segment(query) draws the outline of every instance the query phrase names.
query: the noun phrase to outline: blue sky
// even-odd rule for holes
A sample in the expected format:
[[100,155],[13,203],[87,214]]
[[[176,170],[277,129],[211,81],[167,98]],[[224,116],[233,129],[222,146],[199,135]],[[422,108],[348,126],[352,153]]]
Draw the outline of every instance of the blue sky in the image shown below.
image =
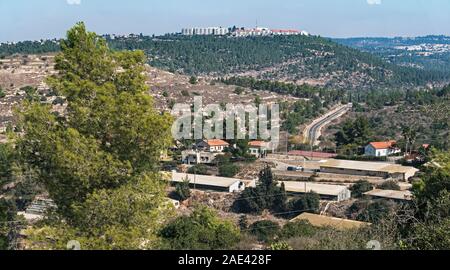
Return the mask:
[[64,36],[66,30],[78,21],[85,21],[89,29],[101,34],[106,33],[126,34],[131,33],[158,34],[177,31],[186,26],[230,26],[234,25],[251,27],[256,25],[277,28],[292,28],[309,31],[314,34],[331,37],[380,36],[414,36],[432,34],[443,34],[450,35],[450,0],[126,0],[0,0],[0,42],[60,37]]

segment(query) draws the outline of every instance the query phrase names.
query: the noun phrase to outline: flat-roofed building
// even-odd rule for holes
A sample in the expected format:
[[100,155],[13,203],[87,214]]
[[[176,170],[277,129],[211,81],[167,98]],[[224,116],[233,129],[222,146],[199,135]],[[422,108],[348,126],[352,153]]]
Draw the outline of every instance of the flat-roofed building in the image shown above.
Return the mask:
[[363,162],[359,161],[337,160],[329,160],[321,162],[320,167],[321,172],[326,173],[357,175],[366,176],[381,177],[386,179],[391,178],[403,181],[407,181],[416,174],[419,170],[413,167],[408,167],[394,164],[377,162]]
[[184,28],[181,30],[181,34],[184,35],[190,36],[195,35],[217,35],[215,36],[222,35],[226,35],[230,32],[229,31],[227,28],[219,27],[196,27],[194,28]]
[[218,155],[222,154],[221,153],[217,153],[201,151],[189,150],[185,150],[187,151],[182,151],[182,162],[185,164],[213,164]]
[[340,185],[333,185],[323,184],[308,182],[284,181],[279,184],[284,183],[286,192],[293,194],[302,194],[309,193],[313,192],[318,194],[323,200],[338,201],[338,202],[347,200],[351,198],[351,191],[346,186]]
[[365,227],[371,226],[371,223],[357,221],[326,216],[307,213],[304,213],[291,220],[291,222],[308,221],[312,225],[316,227],[330,227],[339,230],[359,229]]
[[197,189],[231,193],[235,192],[239,192],[244,190],[246,186],[245,182],[239,179],[234,178],[230,178],[211,176],[198,175],[188,174],[182,173],[172,172],[171,178],[171,182],[174,184],[181,183],[188,179],[190,187]]
[[369,197],[381,199],[385,199],[402,202],[406,201],[410,201],[414,198],[412,192],[408,191],[387,190],[384,190],[376,189],[371,191],[364,193],[365,196],[369,196]]

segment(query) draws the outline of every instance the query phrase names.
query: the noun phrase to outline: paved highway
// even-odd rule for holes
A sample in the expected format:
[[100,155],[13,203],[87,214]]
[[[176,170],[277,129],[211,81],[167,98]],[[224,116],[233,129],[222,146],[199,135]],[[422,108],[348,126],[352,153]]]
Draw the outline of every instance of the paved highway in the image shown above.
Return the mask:
[[316,119],[313,123],[306,127],[305,131],[304,132],[305,142],[312,143],[313,145],[317,145],[320,143],[317,139],[321,136],[321,132],[324,127],[333,121],[339,118],[345,114],[352,108],[352,104],[348,104],[337,108],[325,115],[320,118]]

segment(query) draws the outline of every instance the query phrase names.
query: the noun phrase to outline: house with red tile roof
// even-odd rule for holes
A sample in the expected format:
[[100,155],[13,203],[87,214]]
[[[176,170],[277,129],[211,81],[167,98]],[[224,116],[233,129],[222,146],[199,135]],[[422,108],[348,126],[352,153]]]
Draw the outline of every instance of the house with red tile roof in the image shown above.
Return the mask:
[[365,154],[366,156],[379,157],[387,157],[396,154],[401,153],[401,149],[397,147],[397,143],[394,139],[389,141],[381,142],[372,142],[365,147]]
[[266,142],[262,141],[251,141],[248,143],[249,149],[249,151],[248,149],[249,154],[259,158],[263,157],[267,155],[267,148],[268,144]]
[[199,149],[210,152],[219,152],[219,153],[223,152],[226,148],[230,146],[226,141],[218,139],[213,139],[211,140],[204,140],[199,143],[196,145]]

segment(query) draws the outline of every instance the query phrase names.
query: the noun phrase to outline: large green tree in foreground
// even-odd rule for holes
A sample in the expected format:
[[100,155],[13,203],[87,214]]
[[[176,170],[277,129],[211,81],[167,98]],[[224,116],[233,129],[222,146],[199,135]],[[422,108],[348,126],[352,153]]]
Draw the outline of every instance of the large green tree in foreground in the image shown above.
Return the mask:
[[[154,111],[152,98],[146,93],[148,89],[145,83],[145,54],[141,51],[116,52],[109,49],[105,41],[94,33],[86,31],[84,23],[80,23],[68,31],[67,38],[61,42],[61,52],[56,58],[57,75],[49,78],[47,82],[51,89],[67,99],[65,113],[55,113],[50,106],[26,101],[18,114],[25,135],[17,140],[17,148],[23,161],[38,170],[40,181],[59,207],[51,220],[43,223],[40,228],[29,231],[31,242],[39,248],[65,248],[67,240],[79,240],[83,248],[98,249],[122,249],[153,248],[157,240],[156,232],[159,230],[168,209],[164,193],[166,185],[157,171],[160,152],[170,144],[171,117]],[[48,238],[53,239],[49,245]]]

